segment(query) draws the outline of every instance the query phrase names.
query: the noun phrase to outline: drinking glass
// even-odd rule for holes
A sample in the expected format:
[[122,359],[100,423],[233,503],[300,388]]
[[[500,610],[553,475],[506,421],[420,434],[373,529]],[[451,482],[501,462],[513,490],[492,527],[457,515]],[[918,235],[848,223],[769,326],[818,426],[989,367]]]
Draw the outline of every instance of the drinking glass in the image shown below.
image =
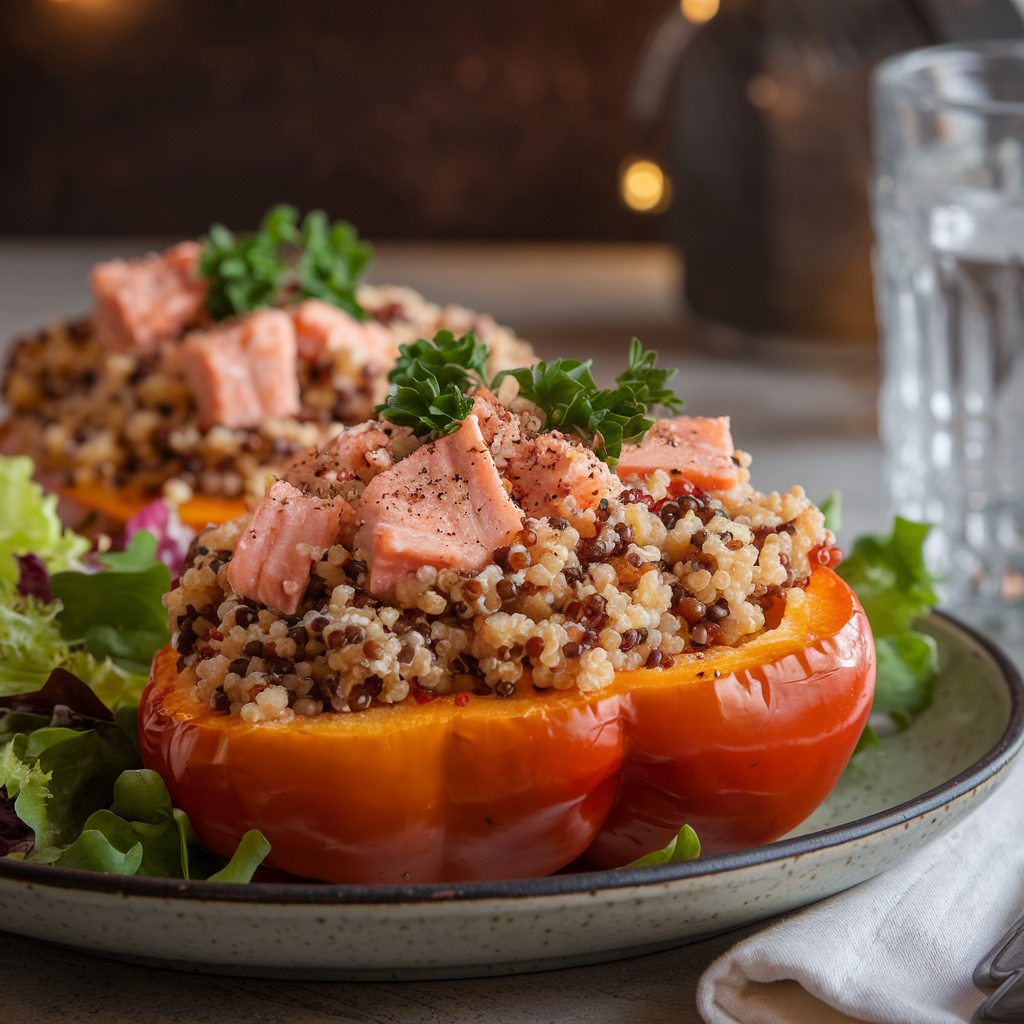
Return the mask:
[[925,550],[930,567],[939,577],[943,604],[1020,651],[1024,643],[1024,42],[998,42],[930,47],[892,58],[880,65],[873,80],[875,170],[873,212],[876,235],[875,278],[882,340],[883,374],[880,413],[892,512],[934,525]]

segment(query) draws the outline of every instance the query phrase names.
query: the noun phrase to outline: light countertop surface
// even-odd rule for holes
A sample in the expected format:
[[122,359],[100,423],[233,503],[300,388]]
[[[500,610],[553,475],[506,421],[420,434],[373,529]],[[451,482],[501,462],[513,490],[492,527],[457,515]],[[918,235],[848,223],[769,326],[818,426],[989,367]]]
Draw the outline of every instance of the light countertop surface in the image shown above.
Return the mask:
[[[873,345],[747,339],[726,330],[684,322],[679,295],[680,261],[668,247],[649,245],[436,245],[380,244],[371,279],[411,285],[438,303],[457,302],[490,313],[532,341],[542,358],[561,355],[595,359],[595,375],[609,382],[624,362],[626,345],[633,334],[681,371],[673,386],[694,415],[731,415],[735,444],[753,454],[752,479],[762,491],[802,484],[815,501],[840,488],[844,494],[844,539],[884,527],[887,517],[875,417],[877,369]],[[514,977],[459,981],[363,984],[265,981],[189,975],[110,962],[0,932],[5,1019],[25,1024],[103,1020],[106,1024],[185,1021],[378,1022],[631,1022],[684,1024],[699,1020],[693,1002],[698,978],[707,965],[751,929],[662,953],[611,964]],[[0,240],[0,339],[89,308],[87,270],[94,260],[146,251],[146,240]]]

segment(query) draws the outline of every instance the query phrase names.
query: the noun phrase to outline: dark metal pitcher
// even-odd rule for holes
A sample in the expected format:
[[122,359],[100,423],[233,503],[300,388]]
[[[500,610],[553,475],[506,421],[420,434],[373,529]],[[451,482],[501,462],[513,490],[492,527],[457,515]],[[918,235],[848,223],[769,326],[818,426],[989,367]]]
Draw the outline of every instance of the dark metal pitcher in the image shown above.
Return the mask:
[[652,37],[639,69],[632,98],[634,121],[649,135],[667,98],[669,107],[664,146],[676,197],[670,215],[671,235],[686,257],[686,300],[693,312],[749,331],[837,339],[867,339],[875,336],[870,265],[871,234],[866,188],[869,172],[867,81],[872,67],[887,55],[936,42],[1024,35],[1024,21],[1013,0],[723,0],[715,16],[696,26],[676,7]]

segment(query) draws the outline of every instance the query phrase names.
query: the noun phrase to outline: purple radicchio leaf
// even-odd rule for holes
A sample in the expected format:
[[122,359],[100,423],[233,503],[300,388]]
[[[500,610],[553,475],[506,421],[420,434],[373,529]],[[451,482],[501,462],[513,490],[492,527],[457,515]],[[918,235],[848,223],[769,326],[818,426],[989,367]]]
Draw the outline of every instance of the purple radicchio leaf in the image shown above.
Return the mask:
[[35,597],[43,603],[48,604],[54,600],[50,584],[50,577],[48,569],[42,559],[34,553],[23,555],[15,555],[19,568],[19,577],[17,583],[17,590],[24,597]]
[[77,719],[85,719],[115,722],[113,714],[84,682],[67,670],[58,667],[54,669],[41,690],[4,697],[0,697],[0,716],[9,712],[19,712],[47,716],[57,715],[58,724],[75,727],[72,723]]
[[9,797],[5,787],[0,787],[0,857],[4,857],[11,853],[28,853],[34,845],[34,834],[32,829],[18,818],[14,809],[15,798]]
[[161,499],[156,499],[129,519],[125,528],[125,539],[127,543],[135,532],[144,529],[152,533],[157,541],[156,557],[168,567],[173,578],[177,579],[180,575],[185,557],[196,534],[192,529],[181,522],[176,509],[169,506]]

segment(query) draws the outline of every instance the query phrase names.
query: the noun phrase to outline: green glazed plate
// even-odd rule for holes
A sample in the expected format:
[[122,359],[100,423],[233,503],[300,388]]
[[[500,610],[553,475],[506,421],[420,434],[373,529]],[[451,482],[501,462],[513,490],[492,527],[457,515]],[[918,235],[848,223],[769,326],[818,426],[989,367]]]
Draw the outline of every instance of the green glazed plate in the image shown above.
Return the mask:
[[976,809],[1005,778],[1024,741],[1024,692],[1016,668],[989,641],[948,617],[936,614],[919,624],[937,639],[941,664],[933,705],[907,730],[856,756],[825,805],[789,836],[768,846],[676,864],[501,882],[380,887],[315,884],[230,884],[104,875],[0,859],[0,922],[8,931],[123,960],[199,972],[299,979],[370,980],[468,977],[534,971],[611,960],[691,942],[803,906],[875,876],[908,857]]

